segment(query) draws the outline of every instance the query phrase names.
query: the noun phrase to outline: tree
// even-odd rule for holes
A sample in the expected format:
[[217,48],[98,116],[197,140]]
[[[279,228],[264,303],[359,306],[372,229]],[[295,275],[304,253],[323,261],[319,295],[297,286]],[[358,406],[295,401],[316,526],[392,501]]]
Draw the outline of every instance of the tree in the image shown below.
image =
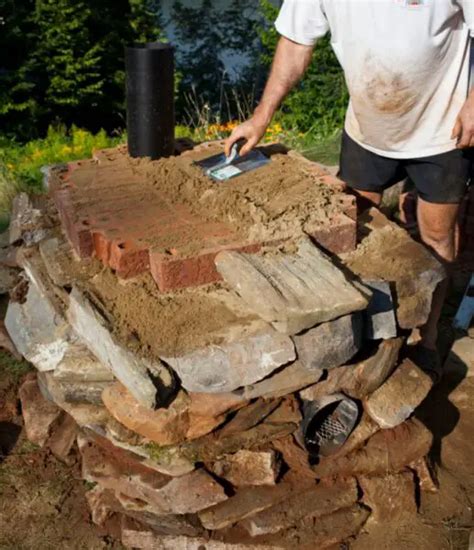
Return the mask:
[[148,0],[36,0],[0,0],[5,6],[5,26],[8,30],[7,36],[23,40],[23,53],[0,74],[0,96],[3,100],[0,112],[0,119],[10,132],[30,138],[42,133],[52,121],[57,120],[68,125],[74,123],[92,130],[104,127],[110,131],[124,124],[124,45],[141,39],[145,41],[158,35],[157,17],[151,14]]
[[241,57],[247,56],[251,63],[255,58],[254,53],[257,49],[258,38],[254,28],[254,17],[260,13],[254,0],[232,0],[228,8],[217,7],[212,0],[204,0],[197,6],[186,6],[179,0],[173,5],[172,18],[176,41],[179,46],[177,50],[177,65],[181,77],[178,98],[178,112],[182,113],[190,108],[190,96],[193,110],[205,107],[217,115],[231,116],[236,113],[236,100],[234,92],[237,87],[244,94],[249,91],[253,84],[252,79],[241,78],[240,75],[230,73],[226,66],[226,58],[235,55]]

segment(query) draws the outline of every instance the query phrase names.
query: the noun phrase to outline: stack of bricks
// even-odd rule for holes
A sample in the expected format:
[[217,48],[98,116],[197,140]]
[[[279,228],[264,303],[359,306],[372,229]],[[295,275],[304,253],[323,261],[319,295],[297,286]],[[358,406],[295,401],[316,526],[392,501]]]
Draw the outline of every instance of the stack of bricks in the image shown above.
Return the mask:
[[[97,152],[93,160],[70,163],[65,171],[57,171],[50,181],[50,191],[60,216],[66,235],[80,258],[95,256],[125,280],[150,270],[161,291],[165,292],[215,282],[221,279],[214,265],[214,259],[219,250],[228,249],[256,252],[264,244],[271,244],[271,237],[253,238],[237,233],[227,221],[209,221],[185,204],[176,204],[173,197],[168,196],[148,182],[120,149]],[[307,231],[319,244],[332,253],[341,253],[354,249],[356,234],[356,207],[355,198],[339,193],[338,212],[324,224]],[[315,164],[313,170],[323,183],[335,179]],[[309,162],[292,151],[295,165]],[[341,183],[336,180],[333,184],[337,187]],[[193,249],[193,253],[186,253],[185,250]],[[202,147],[205,152],[209,145]]]
[[[434,290],[444,275],[442,266],[402,230],[373,208],[356,219],[353,204],[316,165],[310,165],[340,196],[336,225],[282,239],[255,241],[234,231],[232,223],[198,219],[196,212],[123,169],[114,181],[100,179],[125,153],[106,150],[94,158],[51,171],[49,189],[61,222],[51,224],[51,215],[40,217],[37,238],[25,240],[20,213],[12,222],[16,235],[13,243],[23,282],[13,292],[4,323],[19,352],[38,370],[22,385],[21,396],[27,436],[68,462],[76,452],[81,457],[83,478],[94,485],[87,495],[93,521],[111,531],[126,547],[222,550],[300,548],[326,548],[356,536],[366,523],[417,513],[415,496],[418,490],[436,490],[425,459],[433,442],[431,432],[411,416],[433,386],[431,378],[404,356],[405,332],[426,323]],[[356,412],[348,432],[328,449],[306,437],[315,412],[348,401]],[[188,325],[190,345],[179,349],[160,341],[160,331],[173,336],[174,313],[186,316],[187,304],[199,301],[205,314]],[[145,331],[120,304],[161,313]],[[204,331],[223,307],[222,326]],[[100,283],[105,277],[112,288],[106,296]]]

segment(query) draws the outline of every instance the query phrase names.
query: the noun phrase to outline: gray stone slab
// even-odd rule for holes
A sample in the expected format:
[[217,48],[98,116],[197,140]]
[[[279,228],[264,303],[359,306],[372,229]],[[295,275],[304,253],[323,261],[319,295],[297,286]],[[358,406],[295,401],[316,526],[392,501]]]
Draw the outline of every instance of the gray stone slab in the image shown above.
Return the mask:
[[300,361],[296,361],[263,380],[236,391],[246,399],[252,399],[262,397],[266,399],[280,397],[291,394],[306,387],[317,383],[320,379],[323,373],[323,369],[308,369],[304,367]]
[[320,251],[307,237],[299,241],[297,251],[291,253],[275,252],[258,255],[227,251],[221,252],[216,259],[216,267],[226,281],[242,298],[254,312],[281,332],[288,334],[294,334],[319,324],[365,308],[367,304],[367,298],[349,282],[343,272],[333,264],[329,257]]
[[439,283],[446,278],[446,272],[443,266],[424,245],[413,240],[407,232],[389,220],[376,208],[371,208],[358,217],[359,233],[364,237],[356,251],[343,255],[343,260],[348,268],[364,280],[382,280],[392,283],[395,289],[397,309],[396,313],[398,325],[404,329],[411,329],[425,325],[431,312],[432,296]]
[[5,326],[18,351],[40,371],[47,371],[54,370],[64,357],[70,347],[70,330],[68,324],[47,298],[34,284],[30,284],[25,303],[13,302],[9,303],[5,319]]
[[73,328],[85,344],[101,363],[109,368],[115,376],[130,392],[141,405],[152,408],[159,403],[165,402],[174,391],[174,380],[169,370],[160,362],[154,362],[138,357],[119,343],[111,333],[105,320],[86,297],[75,287],[71,293],[67,316]]
[[298,358],[304,368],[311,370],[332,369],[345,363],[353,357],[361,347],[363,324],[361,314],[356,313],[320,325],[302,334],[293,337]]
[[89,404],[102,406],[102,393],[106,387],[111,383],[109,382],[85,382],[57,380],[54,376],[52,372],[44,372],[39,375],[46,390],[55,403],[78,404]]
[[365,280],[362,282],[373,292],[367,308],[364,313],[365,320],[364,327],[364,334],[367,339],[375,340],[396,338],[397,334],[397,325],[392,295],[390,285],[387,281]]
[[313,401],[335,393],[342,392],[354,398],[361,399],[378,389],[393,371],[397,364],[400,350],[403,343],[403,338],[386,340],[381,343],[374,354],[359,363],[331,369],[324,380],[309,387],[300,392],[300,397],[304,400]]
[[296,359],[294,346],[290,338],[270,328],[239,340],[219,345],[210,345],[180,357],[162,357],[174,369],[180,378],[183,386],[188,391],[200,393],[221,393],[235,390],[240,387],[252,384],[264,378],[281,366]]
[[115,378],[111,370],[98,361],[85,345],[81,344],[75,344],[70,346],[63,358],[57,366],[54,372],[54,376],[57,381],[86,383],[89,382],[113,382]]

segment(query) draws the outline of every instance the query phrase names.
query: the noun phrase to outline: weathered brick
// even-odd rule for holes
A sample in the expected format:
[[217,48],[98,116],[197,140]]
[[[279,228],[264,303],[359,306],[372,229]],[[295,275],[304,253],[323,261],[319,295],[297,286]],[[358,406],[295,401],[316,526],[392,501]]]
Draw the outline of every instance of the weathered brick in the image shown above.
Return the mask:
[[340,254],[350,252],[355,250],[357,242],[357,225],[355,220],[344,214],[339,214],[331,223],[330,227],[326,226],[318,228],[305,227],[305,231],[310,236],[321,246],[326,250],[334,254]]
[[168,254],[151,250],[150,255],[151,273],[158,286],[162,292],[167,292],[183,288],[213,283],[222,279],[215,265],[215,257],[223,250],[232,250],[250,253],[255,253],[261,248],[260,244],[248,245],[241,241],[235,241],[233,244],[228,242],[220,246],[206,247],[205,241],[202,241],[203,246],[196,255],[189,257],[184,257],[180,256],[179,250],[175,249]]

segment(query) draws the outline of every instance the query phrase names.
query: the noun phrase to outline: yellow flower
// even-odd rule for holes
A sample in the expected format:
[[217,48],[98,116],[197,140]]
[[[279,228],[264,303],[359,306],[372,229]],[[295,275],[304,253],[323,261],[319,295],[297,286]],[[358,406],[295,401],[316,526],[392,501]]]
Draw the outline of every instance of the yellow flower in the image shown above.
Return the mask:
[[64,145],[61,150],[61,153],[65,155],[70,154],[72,152],[72,148],[70,146],[66,145]]
[[14,166],[12,163],[7,163],[7,168],[11,170],[15,167]]

